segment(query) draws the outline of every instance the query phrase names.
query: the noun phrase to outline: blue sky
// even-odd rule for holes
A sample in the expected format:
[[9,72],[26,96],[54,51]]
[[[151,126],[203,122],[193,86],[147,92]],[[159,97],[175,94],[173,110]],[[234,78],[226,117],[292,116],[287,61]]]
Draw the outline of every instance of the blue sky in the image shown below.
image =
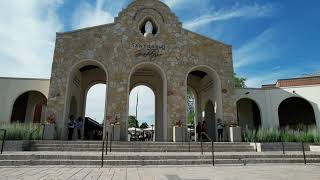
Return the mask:
[[[252,87],[258,87],[262,84],[273,83],[276,79],[294,77],[309,73],[320,72],[319,46],[320,36],[320,1],[316,0],[303,1],[299,0],[212,0],[163,0],[181,20],[185,28],[229,44],[233,46],[233,54],[235,73],[247,78],[247,86]],[[2,0],[0,6],[0,76],[50,78],[51,66],[56,32],[62,32],[85,27],[113,22],[113,18],[130,3],[130,0]],[[98,94],[102,92],[101,88],[92,94]],[[150,114],[149,117],[145,116],[144,120],[150,119]],[[93,104],[100,104],[93,100]],[[146,111],[141,114],[148,114]]]

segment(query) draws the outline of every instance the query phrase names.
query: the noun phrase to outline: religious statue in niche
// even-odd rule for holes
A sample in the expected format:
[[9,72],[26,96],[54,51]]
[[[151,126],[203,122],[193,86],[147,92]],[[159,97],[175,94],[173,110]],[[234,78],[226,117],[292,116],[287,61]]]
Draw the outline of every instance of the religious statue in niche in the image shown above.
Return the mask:
[[146,37],[150,34],[153,34],[153,25],[151,21],[147,21],[145,24],[145,28],[144,26],[145,30],[144,36]]

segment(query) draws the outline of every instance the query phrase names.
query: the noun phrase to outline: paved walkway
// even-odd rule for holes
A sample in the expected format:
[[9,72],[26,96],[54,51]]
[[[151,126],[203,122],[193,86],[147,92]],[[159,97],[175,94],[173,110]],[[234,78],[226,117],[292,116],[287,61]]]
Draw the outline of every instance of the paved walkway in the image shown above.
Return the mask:
[[111,168],[107,168],[91,167],[93,168],[83,167],[50,166],[44,167],[6,167],[0,169],[0,179],[28,179],[32,180],[39,179],[91,179],[98,180],[96,179],[119,180],[233,180],[237,179],[254,180],[265,179],[272,180],[320,180],[320,165],[308,165],[306,166],[298,164],[282,164],[272,165],[268,164],[268,165],[235,166],[220,166],[212,167],[208,166],[196,167],[176,167],[172,166],[160,167]]

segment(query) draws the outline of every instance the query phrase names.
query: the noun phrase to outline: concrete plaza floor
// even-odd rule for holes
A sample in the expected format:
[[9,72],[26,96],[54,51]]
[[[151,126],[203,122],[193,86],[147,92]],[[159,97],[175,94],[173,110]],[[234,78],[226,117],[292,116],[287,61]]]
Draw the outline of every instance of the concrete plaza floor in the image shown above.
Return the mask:
[[0,168],[0,179],[28,179],[32,180],[39,179],[88,179],[127,180],[232,180],[236,179],[253,180],[259,179],[268,180],[320,180],[320,164],[310,164],[306,166],[302,164],[258,164],[260,165],[236,166],[227,166],[219,165],[214,167],[210,166],[184,166],[186,167],[176,166],[142,167],[122,167],[110,168],[106,167],[102,168],[98,167],[77,167],[55,166],[48,166],[16,167],[4,167]]

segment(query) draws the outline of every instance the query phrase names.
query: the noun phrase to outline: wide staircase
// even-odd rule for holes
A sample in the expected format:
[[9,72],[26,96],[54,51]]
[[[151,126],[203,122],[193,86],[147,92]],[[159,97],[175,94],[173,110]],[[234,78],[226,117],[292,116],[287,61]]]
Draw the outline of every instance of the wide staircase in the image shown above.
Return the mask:
[[[215,144],[207,143],[179,143],[149,142],[112,142],[108,142],[106,150],[106,143],[103,149],[101,141],[31,141],[31,151],[12,152],[8,151],[0,156],[0,166],[44,165],[90,166],[101,166],[103,161],[103,166],[132,166],[155,165],[194,165],[241,164],[241,165],[263,163],[304,163],[304,157],[301,151],[283,153],[281,152],[256,152],[255,146],[248,143],[213,143]],[[306,157],[307,163],[320,163],[320,154],[316,153],[306,152]]]
[[[108,142],[108,150],[111,146],[112,152],[201,152],[201,148],[204,152],[212,152],[212,147],[211,143],[205,142],[202,143],[202,148],[200,142],[185,143],[161,142]],[[76,152],[78,151],[101,152],[102,143],[98,141],[33,141],[32,144],[32,151],[67,151]],[[214,152],[251,152],[255,151],[255,147],[249,144],[251,143],[214,143]]]

